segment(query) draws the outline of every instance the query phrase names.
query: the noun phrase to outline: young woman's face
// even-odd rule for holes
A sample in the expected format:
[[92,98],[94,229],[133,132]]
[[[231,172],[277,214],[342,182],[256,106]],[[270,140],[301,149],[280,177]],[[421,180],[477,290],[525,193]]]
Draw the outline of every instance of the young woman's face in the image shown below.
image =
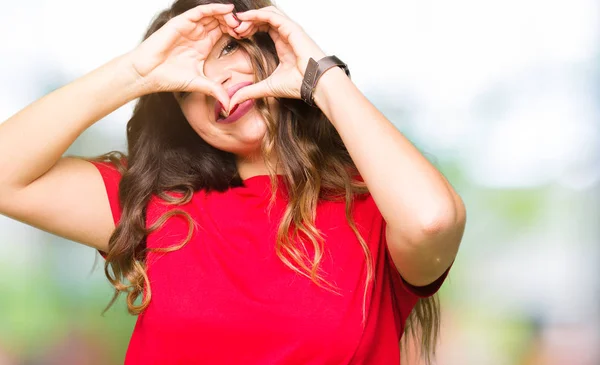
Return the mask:
[[[267,131],[265,120],[254,107],[254,100],[247,101],[237,106],[232,112],[230,117],[224,119],[222,115],[216,115],[216,107],[221,104],[213,97],[202,93],[195,92],[177,95],[183,113],[194,130],[208,143],[214,147],[244,157],[256,154]],[[245,85],[252,84],[254,80],[254,70],[245,50],[238,44],[236,40],[228,35],[224,35],[215,45],[205,63],[204,72],[207,78],[221,84],[232,95],[233,91]]]

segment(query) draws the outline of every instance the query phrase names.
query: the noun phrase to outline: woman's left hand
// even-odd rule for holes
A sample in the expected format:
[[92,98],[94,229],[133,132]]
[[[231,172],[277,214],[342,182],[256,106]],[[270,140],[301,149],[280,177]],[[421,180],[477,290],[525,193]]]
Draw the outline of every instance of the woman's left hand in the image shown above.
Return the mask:
[[259,31],[267,31],[274,42],[280,63],[271,75],[264,80],[241,89],[231,97],[230,109],[246,100],[267,97],[290,98],[301,99],[300,91],[303,78],[308,62],[311,57],[317,61],[326,56],[324,53],[299,25],[294,22],[276,7],[270,6],[263,8],[235,14],[242,23],[233,30],[242,38],[249,37]]

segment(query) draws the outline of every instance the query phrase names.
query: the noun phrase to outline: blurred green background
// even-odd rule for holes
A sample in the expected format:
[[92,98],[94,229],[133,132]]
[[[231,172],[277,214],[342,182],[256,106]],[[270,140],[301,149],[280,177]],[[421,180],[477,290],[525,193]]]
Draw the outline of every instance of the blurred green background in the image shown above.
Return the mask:
[[[457,1],[303,1],[281,0],[276,3],[320,44],[326,53],[335,54],[350,65],[354,82],[445,174],[467,204],[468,224],[459,255],[441,292],[443,312],[442,336],[436,363],[447,365],[561,364],[600,365],[600,260],[598,215],[600,199],[600,41],[600,3],[590,0],[552,1],[529,0]],[[102,317],[101,313],[113,294],[102,270],[103,260],[90,248],[75,244],[0,216],[0,365],[31,364],[97,364],[122,363],[135,318],[128,315],[122,299]],[[35,100],[136,46],[151,18],[171,1],[167,0],[82,2],[72,0],[0,2],[0,122]],[[85,132],[67,153],[90,156],[116,149],[125,150],[125,125],[131,112],[131,103],[108,116]],[[407,364],[418,364],[416,359],[406,359]]]

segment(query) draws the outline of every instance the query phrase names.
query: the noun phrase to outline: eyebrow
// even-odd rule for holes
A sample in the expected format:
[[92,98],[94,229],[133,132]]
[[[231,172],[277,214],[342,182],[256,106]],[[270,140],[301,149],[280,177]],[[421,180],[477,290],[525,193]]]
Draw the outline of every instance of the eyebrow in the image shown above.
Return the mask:
[[225,37],[223,38],[222,39],[227,42],[232,39],[236,39],[235,38],[228,34],[224,34]]

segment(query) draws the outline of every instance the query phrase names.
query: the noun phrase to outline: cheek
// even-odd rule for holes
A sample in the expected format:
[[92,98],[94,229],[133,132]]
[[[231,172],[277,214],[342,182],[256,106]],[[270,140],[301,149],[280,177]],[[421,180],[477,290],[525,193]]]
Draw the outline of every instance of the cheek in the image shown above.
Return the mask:
[[214,133],[213,128],[211,128],[210,122],[204,117],[198,116],[194,117],[193,115],[187,116],[186,114],[186,118],[193,130],[205,140],[208,141]]
[[248,54],[244,51],[240,49],[240,50],[236,51],[231,57],[230,61],[233,65],[234,70],[242,74],[254,75],[254,70]]
[[248,81],[247,75],[254,76],[254,70],[248,54],[241,48],[230,54],[226,55],[221,58],[209,58],[204,64],[204,73],[208,79],[215,81],[222,81],[227,78],[232,77],[236,82],[240,75],[244,75],[242,81]]
[[210,116],[209,112],[214,113],[206,102],[206,98],[202,95],[201,97],[195,98],[186,102],[182,107],[182,111],[188,122],[192,127],[197,132],[202,135],[206,129],[207,130],[210,123],[209,120],[209,116]]
[[253,153],[260,149],[263,140],[267,132],[267,127],[265,122],[258,112],[253,111],[244,118],[231,126],[224,126],[214,125],[210,123],[200,123],[191,126],[197,131],[201,138],[214,147],[218,149],[236,154],[248,154]]
[[208,101],[208,98],[204,93],[195,92],[187,96],[182,105],[181,109],[186,117],[187,119],[192,118],[196,119],[201,118],[205,118],[208,114],[209,109],[211,109],[211,106]]
[[254,110],[245,123],[240,124],[240,134],[245,137],[249,141],[253,141],[262,140],[267,132],[267,125],[261,114]]

